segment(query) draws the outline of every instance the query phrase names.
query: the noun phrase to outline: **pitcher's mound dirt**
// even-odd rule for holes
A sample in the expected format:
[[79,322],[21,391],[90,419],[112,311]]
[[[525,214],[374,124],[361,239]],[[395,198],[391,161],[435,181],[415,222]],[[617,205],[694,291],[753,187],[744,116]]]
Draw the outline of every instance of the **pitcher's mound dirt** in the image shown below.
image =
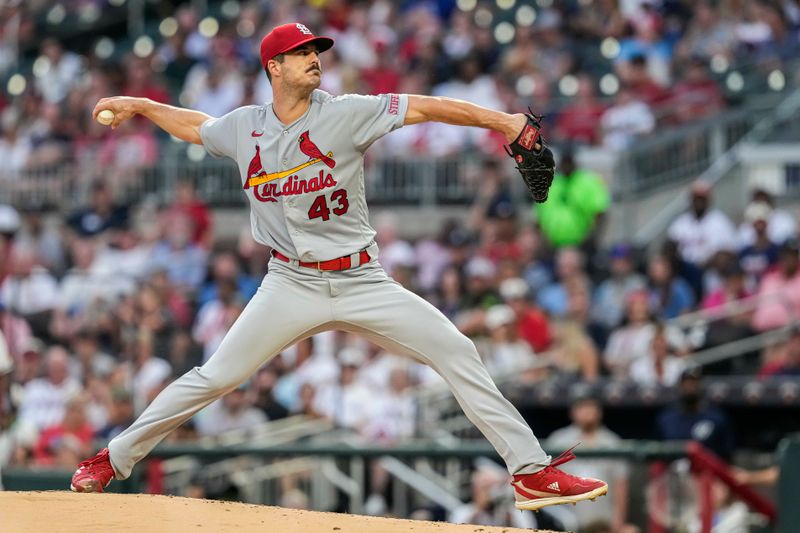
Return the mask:
[[69,492],[54,491],[50,492],[0,492],[0,531],[7,533],[35,532],[84,533],[88,531],[149,533],[154,532],[181,532],[185,531],[214,533],[223,532],[246,533],[429,533],[523,533],[531,530],[390,519],[330,513],[313,512],[237,503],[154,495],[131,494],[77,494]]

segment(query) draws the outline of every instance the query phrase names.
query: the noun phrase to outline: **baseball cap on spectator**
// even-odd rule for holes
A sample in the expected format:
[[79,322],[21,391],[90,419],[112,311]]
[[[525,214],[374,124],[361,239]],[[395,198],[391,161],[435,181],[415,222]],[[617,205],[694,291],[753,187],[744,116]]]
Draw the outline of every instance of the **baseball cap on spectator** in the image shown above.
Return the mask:
[[704,181],[696,180],[698,181],[693,182],[690,189],[691,196],[703,196],[707,197],[711,195],[711,185]]
[[487,328],[491,330],[495,329],[499,327],[513,323],[516,318],[514,311],[509,306],[500,304],[502,305],[494,305],[488,309],[485,315],[485,323]]
[[319,52],[323,52],[331,48],[334,44],[334,40],[328,37],[322,36],[315,36],[305,25],[298,23],[288,23],[276,27],[263,38],[260,47],[260,53],[262,65],[266,70],[268,61],[278,55],[286,52],[307,43],[312,42],[316,45]]
[[30,337],[23,342],[21,346],[21,351],[22,355],[28,357],[32,355],[41,355],[46,349],[46,345],[43,341],[36,337]]
[[19,230],[21,223],[21,219],[17,210],[10,205],[0,204],[0,234],[5,235],[11,235],[15,233]]
[[772,213],[772,209],[771,206],[764,202],[751,202],[745,210],[744,216],[746,221],[750,223],[754,223],[758,221],[767,221]]
[[496,270],[492,261],[484,257],[477,256],[471,259],[466,265],[465,270],[468,277],[477,278],[490,278],[494,277]]
[[516,209],[512,201],[503,200],[501,201],[495,202],[487,209],[487,217],[491,219],[502,219],[504,220],[516,218]]
[[499,287],[499,291],[501,298],[505,301],[524,299],[528,296],[529,290],[527,282],[520,278],[509,278],[502,282]]
[[632,251],[630,246],[624,243],[620,243],[613,246],[610,251],[610,255],[611,259],[630,259],[632,255]]
[[338,354],[338,360],[342,366],[352,366],[357,367],[364,363],[365,357],[363,350],[355,347],[344,347]]
[[448,233],[447,238],[447,244],[451,247],[458,248],[466,246],[470,243],[470,236],[464,229],[456,228]]

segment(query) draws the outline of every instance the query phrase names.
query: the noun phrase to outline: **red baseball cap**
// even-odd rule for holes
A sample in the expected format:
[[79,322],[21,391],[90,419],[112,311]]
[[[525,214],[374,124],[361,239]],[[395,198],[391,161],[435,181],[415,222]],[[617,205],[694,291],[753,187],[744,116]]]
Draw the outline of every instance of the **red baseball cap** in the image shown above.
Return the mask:
[[266,69],[268,61],[278,55],[310,42],[315,42],[319,52],[325,51],[331,48],[334,44],[334,40],[328,37],[320,36],[315,36],[305,25],[298,23],[288,23],[276,27],[261,40],[260,51],[262,66]]

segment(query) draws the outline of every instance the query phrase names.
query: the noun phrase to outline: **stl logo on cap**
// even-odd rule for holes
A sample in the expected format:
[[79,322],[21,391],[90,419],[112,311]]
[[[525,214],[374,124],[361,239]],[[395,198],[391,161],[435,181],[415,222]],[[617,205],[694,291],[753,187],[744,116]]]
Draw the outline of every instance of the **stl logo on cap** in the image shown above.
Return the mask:
[[333,39],[323,36],[315,36],[311,30],[305,25],[297,22],[283,24],[276,27],[265,36],[262,40],[260,48],[260,53],[263,66],[266,70],[268,61],[276,56],[308,43],[313,43],[316,47],[318,53],[322,53],[332,47],[334,43]]

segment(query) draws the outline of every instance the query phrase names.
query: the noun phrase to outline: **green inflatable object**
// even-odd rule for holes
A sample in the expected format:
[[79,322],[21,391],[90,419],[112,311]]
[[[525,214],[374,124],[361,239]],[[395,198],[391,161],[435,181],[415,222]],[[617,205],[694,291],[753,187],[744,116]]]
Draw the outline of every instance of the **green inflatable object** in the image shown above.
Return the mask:
[[606,211],[610,202],[607,186],[599,175],[591,171],[578,169],[568,177],[560,174],[556,175],[549,192],[548,200],[544,203],[535,205],[536,214],[543,233],[553,246],[558,247],[580,245],[592,230],[596,216]]

